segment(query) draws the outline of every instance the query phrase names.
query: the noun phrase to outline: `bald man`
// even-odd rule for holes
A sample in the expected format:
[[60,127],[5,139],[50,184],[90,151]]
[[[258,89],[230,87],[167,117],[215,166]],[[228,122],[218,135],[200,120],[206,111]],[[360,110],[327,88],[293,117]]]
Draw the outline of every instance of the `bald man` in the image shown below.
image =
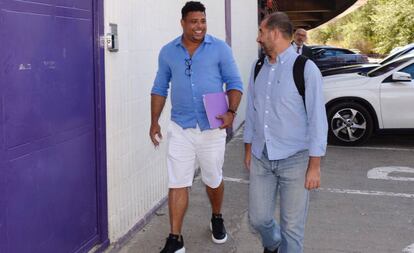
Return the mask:
[[292,46],[295,51],[296,52],[305,56],[312,60],[313,60],[314,57],[312,53],[312,50],[304,44],[307,40],[307,32],[306,30],[302,28],[299,28],[295,30],[293,37]]

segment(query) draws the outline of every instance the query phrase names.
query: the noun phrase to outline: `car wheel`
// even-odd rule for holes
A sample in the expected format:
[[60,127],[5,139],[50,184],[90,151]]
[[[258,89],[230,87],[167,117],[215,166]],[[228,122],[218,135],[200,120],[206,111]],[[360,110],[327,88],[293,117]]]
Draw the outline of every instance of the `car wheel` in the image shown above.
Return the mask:
[[328,109],[328,142],[332,144],[336,144],[349,146],[358,145],[366,142],[371,135],[373,131],[373,121],[371,116],[367,109],[355,102],[343,102],[334,105]]

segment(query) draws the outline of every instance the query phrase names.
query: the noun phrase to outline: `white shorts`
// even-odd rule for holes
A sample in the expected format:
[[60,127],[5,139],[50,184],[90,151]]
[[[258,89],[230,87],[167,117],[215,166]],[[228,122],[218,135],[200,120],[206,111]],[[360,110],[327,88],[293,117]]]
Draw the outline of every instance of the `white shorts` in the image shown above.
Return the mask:
[[200,165],[201,171],[202,181],[208,186],[214,189],[218,187],[222,181],[222,169],[224,161],[225,146],[227,133],[224,129],[214,129],[202,131],[198,128],[194,128],[184,129],[174,122],[171,121],[169,126],[167,135],[168,145],[167,165],[169,178],[168,188],[182,188],[192,186],[195,170]]

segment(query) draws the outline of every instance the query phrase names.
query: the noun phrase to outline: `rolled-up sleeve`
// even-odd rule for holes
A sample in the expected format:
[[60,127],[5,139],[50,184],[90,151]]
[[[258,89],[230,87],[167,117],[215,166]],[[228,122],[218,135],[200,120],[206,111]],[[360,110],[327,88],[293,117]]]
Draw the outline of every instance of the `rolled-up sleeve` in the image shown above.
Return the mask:
[[311,61],[307,61],[305,68],[305,98],[308,123],[309,147],[309,155],[317,157],[324,156],[326,152],[327,140],[327,135],[328,129],[326,111],[325,106],[325,102],[323,92],[323,82],[321,74],[319,70],[315,64]]
[[243,137],[244,143],[252,143],[253,136],[254,132],[254,112],[255,114],[254,107],[254,100],[253,102],[254,96],[254,86],[253,88],[254,82],[254,67],[256,62],[252,66],[247,93],[247,104],[245,122],[244,135]]
[[226,83],[226,89],[227,91],[232,90],[237,90],[241,92],[243,92],[243,86],[238,68],[234,58],[232,52],[231,48],[225,43],[223,42],[221,45],[221,49],[220,51],[221,55],[220,66],[222,78],[224,83]]
[[165,48],[166,47],[162,48],[159,54],[158,61],[158,69],[151,92],[151,94],[154,94],[166,97],[168,96],[169,85],[171,78],[171,70],[168,64],[167,65]]

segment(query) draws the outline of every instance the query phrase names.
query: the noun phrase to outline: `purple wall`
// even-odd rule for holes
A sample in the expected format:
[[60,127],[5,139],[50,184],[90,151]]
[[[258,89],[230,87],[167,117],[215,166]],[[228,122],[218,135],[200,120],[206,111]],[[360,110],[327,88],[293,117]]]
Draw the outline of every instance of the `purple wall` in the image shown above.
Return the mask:
[[[2,39],[3,56],[0,62],[0,86],[1,102],[0,131],[0,234],[0,252],[68,252],[85,251],[101,241],[107,240],[106,223],[106,199],[100,195],[106,187],[106,179],[100,168],[104,168],[104,127],[102,118],[103,106],[99,92],[103,93],[99,71],[103,71],[103,61],[99,57],[97,35],[99,24],[98,1],[88,0],[77,0],[7,1],[0,1],[0,35]],[[101,201],[105,202],[103,212],[99,207]]]

